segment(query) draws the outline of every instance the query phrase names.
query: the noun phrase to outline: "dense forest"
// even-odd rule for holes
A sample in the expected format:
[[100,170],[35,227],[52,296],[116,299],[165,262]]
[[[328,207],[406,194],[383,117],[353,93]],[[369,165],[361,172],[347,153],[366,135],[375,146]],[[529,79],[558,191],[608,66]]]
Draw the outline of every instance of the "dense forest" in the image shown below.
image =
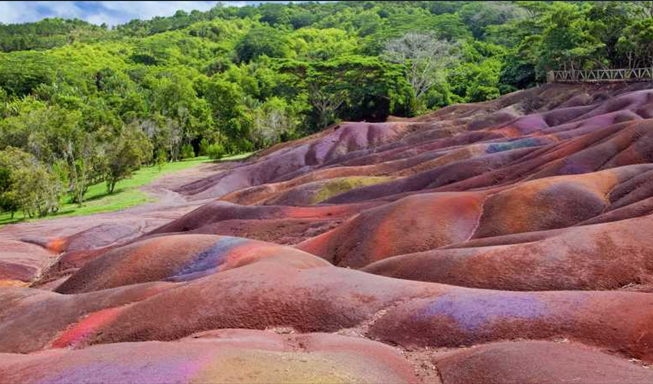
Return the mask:
[[56,212],[63,198],[82,204],[89,185],[104,182],[111,193],[117,182],[144,165],[175,161],[200,154],[218,158],[224,155],[254,150],[310,134],[340,120],[382,121],[390,115],[413,116],[454,103],[483,101],[544,82],[547,70],[653,66],[653,18],[651,2],[401,2],[348,1],[342,2],[265,3],[258,6],[236,7],[221,4],[206,12],[177,12],[174,16],[132,21],[115,27],[97,26],[79,20],[47,19],[33,23],[0,26],[0,163],[0,212],[23,212],[30,217]]

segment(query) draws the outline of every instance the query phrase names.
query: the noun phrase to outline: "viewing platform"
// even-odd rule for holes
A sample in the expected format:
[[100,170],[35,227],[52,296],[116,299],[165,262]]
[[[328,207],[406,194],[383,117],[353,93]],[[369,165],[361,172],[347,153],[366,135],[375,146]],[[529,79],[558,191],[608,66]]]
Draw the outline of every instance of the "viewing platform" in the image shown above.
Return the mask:
[[581,83],[579,82],[596,83],[625,82],[640,82],[653,81],[653,67],[647,68],[621,69],[582,70],[558,71],[549,71],[547,74],[547,83]]

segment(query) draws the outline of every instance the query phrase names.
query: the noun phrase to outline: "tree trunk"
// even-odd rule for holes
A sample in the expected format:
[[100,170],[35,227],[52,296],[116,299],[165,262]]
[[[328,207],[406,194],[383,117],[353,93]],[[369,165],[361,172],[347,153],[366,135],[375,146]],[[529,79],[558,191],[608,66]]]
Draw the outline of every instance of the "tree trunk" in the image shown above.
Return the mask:
[[109,194],[113,194],[118,180],[114,179],[107,181],[107,182]]

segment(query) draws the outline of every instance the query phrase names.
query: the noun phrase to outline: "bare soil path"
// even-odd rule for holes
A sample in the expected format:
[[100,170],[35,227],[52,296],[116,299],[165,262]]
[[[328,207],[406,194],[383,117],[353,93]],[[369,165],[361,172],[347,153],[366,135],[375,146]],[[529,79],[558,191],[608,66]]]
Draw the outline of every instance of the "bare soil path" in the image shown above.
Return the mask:
[[217,174],[238,164],[238,162],[226,162],[224,163],[203,163],[191,168],[164,175],[151,184],[141,187],[141,190],[155,197],[158,201],[133,207],[120,211],[81,216],[47,219],[6,225],[0,228],[0,285],[26,285],[55,260],[58,253],[57,244],[62,238],[80,233],[85,234],[79,240],[81,248],[93,239],[93,247],[102,246],[128,241],[177,218],[205,203],[203,200],[189,201],[174,190],[183,185]]

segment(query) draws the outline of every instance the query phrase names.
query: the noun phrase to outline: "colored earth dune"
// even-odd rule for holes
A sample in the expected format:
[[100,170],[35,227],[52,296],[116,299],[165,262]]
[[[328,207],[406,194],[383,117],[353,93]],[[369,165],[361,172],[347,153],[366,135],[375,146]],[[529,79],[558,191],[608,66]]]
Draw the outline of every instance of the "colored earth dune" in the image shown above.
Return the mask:
[[169,189],[169,200],[112,214],[20,224],[0,228],[0,383],[540,383],[653,383],[653,207],[653,90],[648,83],[585,86],[550,84],[482,103],[450,106],[424,116],[377,123],[343,122],[311,137],[273,147],[245,161],[224,166]]

